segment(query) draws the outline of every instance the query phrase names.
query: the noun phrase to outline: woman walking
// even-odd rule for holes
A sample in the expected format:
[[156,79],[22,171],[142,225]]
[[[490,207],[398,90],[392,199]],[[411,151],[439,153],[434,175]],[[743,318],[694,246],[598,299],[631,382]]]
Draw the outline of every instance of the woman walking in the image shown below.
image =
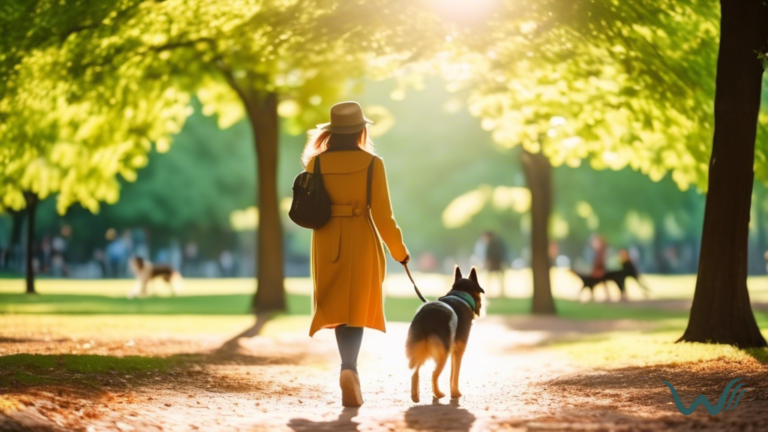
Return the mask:
[[[316,157],[320,161],[319,170],[331,202],[331,218],[324,226],[313,231],[311,251],[311,270],[314,287],[313,296],[313,314],[309,333],[312,337],[319,329],[334,328],[341,360],[340,386],[342,393],[342,405],[349,407],[359,407],[363,402],[357,368],[357,360],[365,327],[385,332],[382,286],[386,270],[385,254],[381,240],[385,242],[394,259],[405,264],[410,258],[400,230],[393,216],[383,161],[374,154],[372,141],[368,138],[367,126],[371,121],[364,117],[358,102],[343,102],[333,106],[330,112],[331,122],[320,125],[311,132],[302,156],[302,162],[308,172],[314,172]],[[368,205],[368,178],[371,170],[370,209]]]

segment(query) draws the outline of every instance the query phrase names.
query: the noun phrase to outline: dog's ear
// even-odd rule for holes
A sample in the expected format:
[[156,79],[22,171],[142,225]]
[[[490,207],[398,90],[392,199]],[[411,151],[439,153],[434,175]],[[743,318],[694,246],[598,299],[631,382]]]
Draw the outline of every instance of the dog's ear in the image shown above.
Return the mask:
[[455,282],[462,278],[462,274],[458,265],[455,266],[454,276],[454,280]]
[[476,269],[474,266],[471,269],[469,276],[469,279],[476,283],[478,283],[478,279]]

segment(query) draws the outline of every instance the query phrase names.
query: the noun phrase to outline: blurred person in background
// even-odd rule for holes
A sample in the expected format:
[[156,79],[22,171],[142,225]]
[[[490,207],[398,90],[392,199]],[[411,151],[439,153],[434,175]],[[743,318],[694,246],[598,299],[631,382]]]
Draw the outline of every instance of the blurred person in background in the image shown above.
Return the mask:
[[765,261],[766,271],[767,274],[768,272],[768,251],[765,251],[763,257]]
[[52,251],[51,253],[50,270],[52,275],[57,276],[66,276],[67,272],[65,257],[65,253],[67,245],[66,240],[62,236],[57,234],[52,240],[50,246]]
[[184,249],[183,266],[185,275],[195,276],[197,275],[198,255],[198,244],[193,240],[191,240],[186,243]]
[[41,273],[47,273],[51,271],[52,255],[52,248],[50,238],[47,234],[42,240],[40,245],[41,263]]
[[123,277],[126,271],[127,262],[130,251],[130,246],[126,239],[126,235],[124,234],[118,238],[114,238],[114,234],[111,236],[115,239],[109,243],[106,249],[108,262],[109,262],[110,276],[114,278]]
[[175,239],[171,239],[168,249],[168,261],[170,265],[174,268],[178,269],[182,269],[183,261],[183,254],[182,249],[178,240],[174,238]]
[[224,277],[234,277],[235,273],[235,259],[233,254],[228,250],[223,250],[219,256],[219,264],[221,275]]
[[593,234],[590,239],[590,244],[593,254],[591,277],[598,279],[603,277],[606,272],[606,264],[607,244],[604,238],[598,234]]
[[108,275],[108,271],[107,258],[105,253],[103,249],[98,248],[93,251],[93,259],[96,263],[100,271],[100,278],[106,278]]
[[[331,121],[310,132],[301,160],[307,172],[314,172],[318,167],[315,162],[320,161],[318,173],[322,174],[325,188],[331,200],[331,218],[323,227],[312,231],[311,261],[312,275],[314,287],[312,320],[309,333],[312,337],[320,329],[334,329],[341,360],[340,383],[343,405],[347,407],[360,407],[363,402],[357,368],[357,360],[365,327],[385,331],[382,284],[386,273],[385,251],[381,242],[383,240],[394,259],[404,265],[410,261],[410,256],[392,211],[384,163],[374,152],[372,141],[368,138],[367,124],[372,122],[364,117],[358,102],[342,102],[333,106],[330,113]],[[367,183],[369,172],[371,176],[370,206],[368,206]]]
[[150,256],[149,246],[147,240],[146,231],[142,228],[133,230],[132,240],[133,248],[132,255],[138,256],[148,260]]
[[[486,280],[488,280],[486,289],[491,296],[503,296],[505,292],[504,285],[505,285],[504,276],[505,269],[508,267],[508,258],[506,245],[501,237],[496,233],[492,231],[486,231],[481,237],[485,245],[484,260],[484,267],[488,275]],[[498,280],[498,291],[495,290],[492,280]]]

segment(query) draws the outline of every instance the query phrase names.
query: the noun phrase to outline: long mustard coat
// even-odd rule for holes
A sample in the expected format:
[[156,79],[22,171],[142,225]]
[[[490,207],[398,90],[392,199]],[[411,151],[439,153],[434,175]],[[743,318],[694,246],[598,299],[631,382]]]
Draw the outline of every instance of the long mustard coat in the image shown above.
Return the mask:
[[[319,229],[313,231],[311,251],[311,272],[314,285],[312,322],[309,332],[310,336],[323,328],[333,328],[341,324],[357,327],[365,327],[385,331],[385,323],[382,294],[382,284],[387,270],[382,238],[395,260],[402,261],[408,254],[401,232],[393,217],[384,165],[382,159],[360,150],[326,152],[319,156],[324,185],[332,203],[331,217],[328,223]],[[366,205],[367,171],[373,157],[374,161],[370,217]],[[314,172],[314,157],[307,165],[307,172]]]

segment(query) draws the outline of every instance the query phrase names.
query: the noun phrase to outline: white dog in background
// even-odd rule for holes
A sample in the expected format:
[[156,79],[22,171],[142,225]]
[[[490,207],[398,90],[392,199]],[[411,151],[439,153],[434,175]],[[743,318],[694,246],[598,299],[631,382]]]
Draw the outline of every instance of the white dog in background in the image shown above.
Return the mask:
[[148,290],[150,282],[158,278],[163,279],[171,288],[173,295],[177,295],[183,287],[181,274],[168,265],[154,264],[140,257],[135,256],[130,258],[129,263],[131,269],[137,280],[135,287],[128,293],[127,297],[132,298],[139,296],[145,297],[149,294]]

